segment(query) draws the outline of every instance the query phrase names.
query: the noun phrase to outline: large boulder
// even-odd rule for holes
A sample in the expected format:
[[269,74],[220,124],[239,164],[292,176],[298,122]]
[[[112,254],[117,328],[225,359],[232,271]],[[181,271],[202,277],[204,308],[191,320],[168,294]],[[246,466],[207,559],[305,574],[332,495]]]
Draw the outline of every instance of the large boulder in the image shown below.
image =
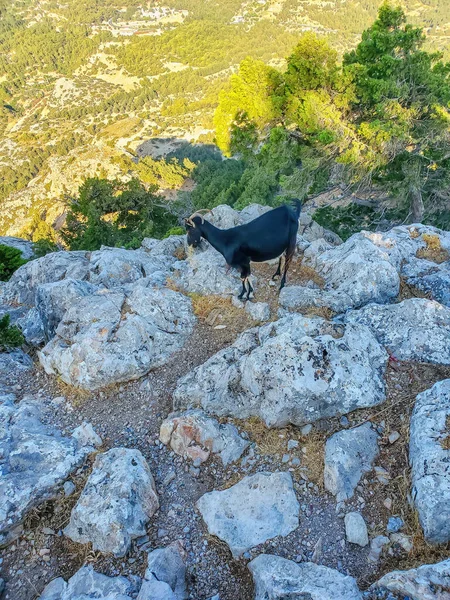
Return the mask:
[[55,335],[56,329],[63,317],[65,313],[71,306],[82,298],[93,294],[98,288],[90,283],[85,281],[81,281],[69,278],[46,284],[42,284],[37,286],[35,299],[36,309],[40,319],[46,340],[50,339]]
[[146,533],[146,524],[159,507],[154,481],[147,462],[138,450],[122,448],[114,448],[105,453],[97,455],[92,472],[80,497],[71,514],[69,525],[65,528],[64,533],[74,541],[81,543],[92,543],[93,549],[123,557],[129,550],[132,540]]
[[379,452],[377,441],[379,437],[368,422],[356,428],[339,431],[327,440],[325,448],[325,459],[324,480],[325,488],[335,496],[337,503],[351,498],[363,474],[371,470],[373,462]]
[[20,251],[24,259],[30,259],[34,257],[34,252],[33,243],[27,240],[21,238],[6,236],[0,236],[0,245],[2,245],[14,248]]
[[56,497],[64,481],[84,460],[87,455],[95,449],[91,446],[80,444],[74,437],[64,437],[56,427],[41,423],[41,410],[37,400],[29,396],[16,405],[11,398],[6,397],[6,402],[0,402],[0,476],[0,541],[7,533],[21,522],[29,511],[45,501]]
[[400,280],[397,270],[392,264],[386,251],[375,245],[366,236],[364,231],[354,235],[341,245],[321,252],[314,252],[309,247],[304,256],[304,263],[317,271],[324,279],[326,283],[325,290],[333,290],[342,294],[349,301],[346,308],[359,307],[369,302],[385,303],[390,301],[399,294]]
[[35,292],[38,285],[55,282],[64,279],[69,278],[77,280],[84,280],[88,279],[89,271],[89,264],[88,253],[83,251],[71,252],[62,251],[49,254],[41,258],[28,262],[17,270],[3,289],[3,301],[18,304],[23,304],[30,308],[34,306],[35,302]]
[[410,461],[412,469],[412,497],[418,512],[419,518],[426,540],[432,543],[445,543],[450,541],[450,387],[450,378],[437,383],[430,389],[418,395],[411,418],[410,431]]
[[200,406],[209,414],[242,418],[258,416],[270,427],[280,427],[290,423],[302,425],[327,417],[345,414],[355,409],[377,405],[385,400],[384,373],[387,361],[387,354],[366,326],[340,326],[319,318],[307,318],[294,314],[258,328],[251,329],[241,334],[233,345],[220,351],[204,363],[180,379],[173,395],[175,409]]
[[169,445],[175,453],[184,457],[202,463],[208,459],[211,452],[220,456],[224,466],[237,460],[248,446],[249,442],[241,437],[236,427],[230,424],[221,424],[217,420],[207,416],[202,410],[191,410],[180,414],[175,414],[163,421],[160,430],[160,439],[164,444]]
[[413,257],[406,263],[402,267],[402,275],[407,284],[430,296],[440,303],[450,307],[450,261],[445,262],[438,264],[434,262],[424,259]]
[[195,249],[189,248],[186,260],[177,262],[173,266],[174,270],[173,279],[177,285],[186,292],[208,295],[214,294],[221,295],[234,295],[241,289],[242,285],[238,272],[234,269],[229,269],[223,256],[207,242],[203,239],[201,247]]
[[164,364],[172,354],[181,348],[192,330],[195,320],[190,299],[169,289],[161,288],[147,288],[137,284],[127,297],[123,292],[103,291],[84,297],[70,306],[56,329],[56,335],[39,353],[39,359],[47,373],[60,375],[64,382],[86,389],[97,389],[112,383],[136,379],[148,373],[151,369]]
[[345,575],[333,569],[310,562],[297,563],[275,555],[261,554],[251,561],[248,565],[253,577],[255,585],[255,600],[285,600],[289,599],[308,600],[362,600],[362,595],[354,578]]
[[324,228],[315,221],[313,219],[309,214],[302,210],[299,219],[299,227],[298,232],[300,236],[308,242],[312,242],[319,239],[324,239],[334,246],[340,245],[342,243],[342,239],[335,233],[329,230]]
[[198,501],[196,505],[206,523],[209,533],[218,537],[227,543],[234,557],[238,557],[253,547],[277,536],[285,536],[297,528],[299,524],[299,504],[296,498],[291,475],[286,472],[280,472],[272,473],[262,472],[244,478],[233,486],[222,491],[214,491],[203,495]]
[[422,565],[417,568],[404,571],[393,571],[388,573],[372,585],[370,589],[373,593],[369,598],[377,599],[381,597],[381,592],[384,590],[397,594],[403,598],[409,598],[412,600],[447,600],[450,596],[450,558],[439,563]]
[[442,364],[450,364],[450,308],[445,307],[437,302],[421,298],[411,298],[396,304],[383,306],[375,304],[371,304],[359,310],[348,313],[345,318],[347,323],[367,325],[381,344],[387,348],[397,359]]
[[326,308],[336,313],[343,313],[352,303],[350,298],[344,291],[326,290],[320,290],[314,289],[304,286],[298,286],[287,286],[282,289],[279,295],[279,302],[280,306],[286,309],[300,311],[315,308]]
[[86,600],[89,598],[96,598],[102,600],[130,600],[135,597],[136,589],[136,585],[123,576],[113,577],[109,577],[103,574],[95,572],[92,566],[91,565],[80,568],[66,583],[61,576],[51,581],[45,588],[38,600]]

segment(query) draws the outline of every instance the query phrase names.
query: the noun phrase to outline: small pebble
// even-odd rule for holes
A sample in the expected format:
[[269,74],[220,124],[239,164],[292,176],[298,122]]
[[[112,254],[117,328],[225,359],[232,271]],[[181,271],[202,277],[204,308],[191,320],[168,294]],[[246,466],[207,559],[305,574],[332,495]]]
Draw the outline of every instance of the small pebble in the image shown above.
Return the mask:
[[390,444],[392,444],[396,442],[400,437],[400,433],[397,431],[392,431],[388,438]]

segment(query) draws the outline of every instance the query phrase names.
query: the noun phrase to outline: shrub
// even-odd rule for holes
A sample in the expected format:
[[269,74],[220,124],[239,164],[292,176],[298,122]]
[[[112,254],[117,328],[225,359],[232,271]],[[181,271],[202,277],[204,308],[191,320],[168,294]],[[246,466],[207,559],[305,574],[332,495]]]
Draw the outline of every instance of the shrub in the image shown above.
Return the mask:
[[8,246],[0,244],[0,281],[8,281],[14,272],[21,266],[27,262],[22,256],[22,253],[18,249]]
[[5,314],[0,320],[0,351],[4,351],[21,346],[25,341],[23,336],[20,330],[17,326],[10,326],[10,314]]

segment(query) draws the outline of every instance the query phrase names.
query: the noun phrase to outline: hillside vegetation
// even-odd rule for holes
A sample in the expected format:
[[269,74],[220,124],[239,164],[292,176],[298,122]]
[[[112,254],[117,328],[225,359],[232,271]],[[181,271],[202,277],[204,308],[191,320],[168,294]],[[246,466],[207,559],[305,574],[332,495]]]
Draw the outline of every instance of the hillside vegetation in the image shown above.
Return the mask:
[[[31,236],[34,240],[54,235],[52,226],[61,227],[60,216],[68,210],[87,176],[125,183],[135,179],[152,193],[164,193],[161,204],[175,197],[169,190],[182,189],[177,201],[167,204],[175,217],[193,208],[212,206],[224,202],[240,208],[253,201],[276,204],[290,197],[311,195],[336,183],[366,188],[370,182],[384,186],[406,201],[395,207],[400,218],[413,193],[420,211],[421,199],[436,222],[445,222],[445,150],[447,70],[434,50],[447,50],[450,17],[446,0],[409,1],[403,3],[409,22],[423,26],[427,37],[412,26],[404,26],[403,15],[394,11],[387,26],[391,40],[378,48],[381,71],[376,75],[382,87],[363,89],[364,71],[372,62],[369,36],[355,51],[362,32],[376,19],[379,0],[319,4],[297,0],[255,2],[175,0],[160,4],[86,0],[68,3],[0,0],[0,101],[0,163],[1,233]],[[223,161],[211,148],[172,144],[172,138],[203,143],[216,141],[225,154],[238,152],[239,160]],[[162,139],[162,150],[157,155],[146,139]],[[416,89],[397,78],[417,76]],[[183,192],[186,179],[197,184],[192,192]],[[422,92],[421,74],[427,77],[426,92]]]

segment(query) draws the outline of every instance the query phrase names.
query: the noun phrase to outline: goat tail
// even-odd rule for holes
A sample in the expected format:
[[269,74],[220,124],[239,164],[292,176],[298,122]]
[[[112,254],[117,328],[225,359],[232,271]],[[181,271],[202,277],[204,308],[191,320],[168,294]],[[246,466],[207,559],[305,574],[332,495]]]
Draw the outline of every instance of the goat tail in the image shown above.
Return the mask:
[[299,199],[295,199],[292,201],[295,209],[295,211],[297,218],[298,219],[300,215],[302,207],[302,203]]

